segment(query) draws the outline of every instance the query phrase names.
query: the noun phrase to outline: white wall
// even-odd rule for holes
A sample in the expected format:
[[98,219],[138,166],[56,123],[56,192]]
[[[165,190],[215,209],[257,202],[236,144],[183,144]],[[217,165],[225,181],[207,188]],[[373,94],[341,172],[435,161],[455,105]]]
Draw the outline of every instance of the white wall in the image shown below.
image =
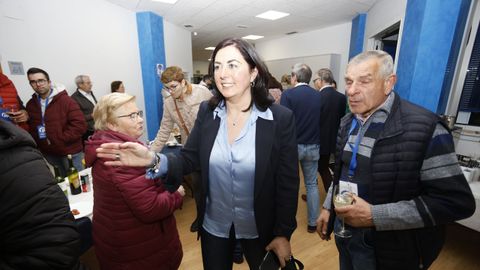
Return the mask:
[[164,21],[164,35],[166,62],[167,67],[170,66],[177,66],[181,67],[184,72],[188,72],[188,76],[192,77],[194,73],[193,67],[192,56],[192,48],[191,33],[183,28],[175,25],[165,20]]
[[[373,37],[384,30],[393,25],[399,21],[401,22],[400,25],[398,41],[396,55],[395,59],[399,59],[398,58],[402,36],[403,26],[406,8],[407,0],[397,0],[393,1],[389,0],[380,0],[368,11],[366,20],[364,40],[364,51],[374,49],[373,44]],[[398,61],[396,61],[395,66],[396,67]]]
[[200,74],[208,74],[209,63],[211,63],[208,61],[193,61],[193,69],[195,74],[197,72],[195,71],[200,71]]
[[71,95],[75,90],[74,78],[80,74],[90,75],[93,83],[93,90],[98,98],[110,92],[110,83],[114,80],[123,80],[127,92],[137,96],[137,104],[140,108],[144,109],[143,94],[143,87],[141,74],[135,13],[102,0],[25,0],[7,1],[0,1],[0,35],[2,39],[0,43],[0,50],[2,65],[4,72],[14,83],[24,103],[29,100],[33,92],[27,81],[26,75],[11,75],[7,61],[22,61],[26,72],[31,67],[38,67],[47,71],[52,81],[64,84]]
[[[296,34],[268,41],[256,41],[256,47],[257,51],[265,62],[278,59],[285,59],[289,58],[310,56],[326,54],[340,54],[340,78],[335,78],[338,83],[339,91],[344,92],[344,82],[343,77],[348,60],[349,47],[350,43],[351,22],[345,23],[308,32]],[[288,73],[289,69],[284,72]]]

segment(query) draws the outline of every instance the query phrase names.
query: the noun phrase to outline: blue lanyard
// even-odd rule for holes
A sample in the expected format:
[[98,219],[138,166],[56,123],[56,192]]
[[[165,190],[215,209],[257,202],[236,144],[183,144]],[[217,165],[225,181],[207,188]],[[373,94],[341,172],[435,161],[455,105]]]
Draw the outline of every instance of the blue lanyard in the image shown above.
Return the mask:
[[[46,110],[42,111],[41,115],[42,119],[42,126],[44,126],[45,125],[44,120],[44,115],[46,111],[48,105],[49,99],[53,92],[53,90],[52,88],[49,95],[46,99],[45,104],[45,109]],[[40,95],[38,95],[38,99],[40,107],[40,110],[42,106],[41,103],[41,99]]]
[[[361,141],[363,136],[361,133],[361,126],[357,134],[357,137],[355,141],[355,144],[353,145],[350,143],[348,143],[350,147],[352,150],[352,155],[349,166],[348,177],[350,181],[353,177],[357,166],[357,159],[356,157],[358,152],[360,141]],[[353,118],[351,126],[348,135],[347,140],[348,140],[352,132],[353,132],[357,125],[358,121],[356,118]]]

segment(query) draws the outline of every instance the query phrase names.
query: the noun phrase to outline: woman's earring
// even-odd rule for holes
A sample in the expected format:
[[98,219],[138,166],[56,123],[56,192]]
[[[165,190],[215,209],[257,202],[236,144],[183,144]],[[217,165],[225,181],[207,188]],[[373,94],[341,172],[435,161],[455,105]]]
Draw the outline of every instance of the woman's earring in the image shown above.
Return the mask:
[[254,87],[254,82],[252,80],[250,83],[251,88],[252,87]]

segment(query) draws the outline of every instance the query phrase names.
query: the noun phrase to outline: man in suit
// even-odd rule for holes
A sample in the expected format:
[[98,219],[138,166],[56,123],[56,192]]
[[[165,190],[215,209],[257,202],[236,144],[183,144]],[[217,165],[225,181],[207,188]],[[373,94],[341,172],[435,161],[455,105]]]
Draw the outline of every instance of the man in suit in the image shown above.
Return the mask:
[[71,97],[77,102],[81,109],[87,123],[87,131],[83,134],[82,138],[82,142],[89,139],[87,138],[94,133],[94,122],[92,114],[93,113],[93,109],[97,102],[96,98],[92,91],[92,83],[89,76],[83,75],[79,75],[75,78],[75,82],[77,86],[77,90],[73,93]]
[[304,181],[307,194],[307,204],[308,220],[307,231],[313,234],[316,230],[316,222],[319,212],[319,196],[317,178],[317,174],[320,146],[320,93],[308,85],[312,76],[312,72],[309,66],[305,64],[299,63],[294,65],[292,71],[291,84],[296,87],[284,91],[281,97],[280,104],[292,110],[295,117],[298,151],[298,156],[304,177]]
[[335,148],[337,133],[341,118],[345,115],[346,105],[346,98],[344,94],[338,92],[333,86],[334,79],[331,70],[326,68],[322,68],[315,73],[313,81],[315,89],[319,90],[321,98],[320,99],[320,107],[321,111],[320,118],[320,158],[318,162],[318,171],[321,177],[325,191],[327,191],[332,181],[332,176],[329,167],[330,160]]

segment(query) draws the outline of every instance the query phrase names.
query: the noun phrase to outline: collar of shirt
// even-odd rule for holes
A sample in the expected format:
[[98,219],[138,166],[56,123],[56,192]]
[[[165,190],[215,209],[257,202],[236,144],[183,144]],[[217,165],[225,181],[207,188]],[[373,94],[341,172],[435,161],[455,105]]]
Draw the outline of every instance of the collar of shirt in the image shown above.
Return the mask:
[[93,97],[92,92],[87,92],[79,88],[76,89],[90,101],[94,104],[96,104],[96,103]]
[[295,87],[303,85],[310,85],[308,83],[301,82],[297,83],[294,87]]
[[332,85],[328,84],[324,86],[319,89],[319,91],[321,91],[325,88],[330,87],[332,87]]
[[[251,124],[255,122],[256,121],[258,117],[262,118],[266,120],[273,120],[273,115],[272,111],[268,108],[263,112],[258,109],[255,104],[253,104],[252,109],[252,114],[250,118],[250,122]],[[213,113],[213,118],[214,120],[217,116],[221,118],[221,119],[225,118],[227,113],[225,103],[226,102],[222,101],[217,105]]]
[[359,114],[355,114],[355,116],[362,124],[362,125],[366,123],[369,118],[376,113],[380,111],[382,111],[388,116],[391,110],[395,96],[394,92],[392,91],[387,97],[387,98],[375,111],[365,118],[361,117]]

